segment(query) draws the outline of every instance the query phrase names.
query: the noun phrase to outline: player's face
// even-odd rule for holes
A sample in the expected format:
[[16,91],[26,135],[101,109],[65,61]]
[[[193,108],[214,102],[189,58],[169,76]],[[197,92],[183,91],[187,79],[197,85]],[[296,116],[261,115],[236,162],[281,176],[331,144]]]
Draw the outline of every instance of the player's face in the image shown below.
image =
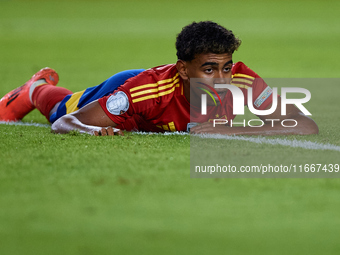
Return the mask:
[[[190,82],[190,78],[199,78],[203,79],[203,83],[208,85],[214,88],[214,83],[215,84],[230,84],[231,77],[232,59],[232,54],[218,54],[209,53],[205,54],[201,54],[196,56],[194,60],[186,62],[187,75]],[[191,97],[200,98],[202,93],[206,93],[198,87],[202,87],[202,86],[192,83],[190,85]],[[222,102],[228,90],[226,89],[219,89],[215,88],[216,91],[220,97]],[[209,95],[207,98],[207,105],[215,105],[213,100]],[[218,105],[219,101],[217,96],[214,92],[210,90],[211,93],[215,100]],[[206,86],[203,88],[209,91],[209,88]]]

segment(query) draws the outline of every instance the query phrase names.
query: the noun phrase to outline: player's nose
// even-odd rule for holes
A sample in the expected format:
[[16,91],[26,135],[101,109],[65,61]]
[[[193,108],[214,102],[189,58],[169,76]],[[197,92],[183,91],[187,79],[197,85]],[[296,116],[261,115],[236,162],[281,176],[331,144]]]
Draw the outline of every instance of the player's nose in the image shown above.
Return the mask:
[[214,84],[230,84],[230,80],[232,79],[224,77],[223,77],[219,77],[214,79]]

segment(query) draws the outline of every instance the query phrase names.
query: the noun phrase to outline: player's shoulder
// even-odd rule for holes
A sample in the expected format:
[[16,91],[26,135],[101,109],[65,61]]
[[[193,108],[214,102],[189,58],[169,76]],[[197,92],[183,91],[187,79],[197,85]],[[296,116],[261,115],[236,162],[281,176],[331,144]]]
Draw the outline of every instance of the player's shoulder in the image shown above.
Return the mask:
[[174,94],[176,89],[180,86],[180,80],[176,65],[172,64],[155,67],[148,69],[136,76],[127,81],[121,88],[131,99],[132,105],[146,105],[147,108],[152,106],[161,102],[165,103],[170,101]]
[[177,78],[178,74],[177,69],[175,65],[176,64],[166,64],[168,65],[155,66],[157,67],[150,68],[133,77],[129,79],[125,82],[124,87],[129,90],[135,91],[144,88],[149,87],[151,86],[145,86],[143,85],[156,84],[162,84],[163,81],[166,80],[170,79],[176,76]]
[[152,72],[160,78],[164,77],[169,76],[175,75],[177,73],[177,69],[175,64],[165,64],[167,65],[162,65],[151,68],[145,71],[149,71]]
[[165,64],[167,65],[162,65],[154,67],[147,69],[143,72],[138,75],[143,76],[152,80],[156,82],[173,76],[177,74],[177,72],[178,72],[175,64]]
[[261,77],[250,68],[242,62],[236,62],[232,67],[232,77],[235,78],[242,78],[253,79]]

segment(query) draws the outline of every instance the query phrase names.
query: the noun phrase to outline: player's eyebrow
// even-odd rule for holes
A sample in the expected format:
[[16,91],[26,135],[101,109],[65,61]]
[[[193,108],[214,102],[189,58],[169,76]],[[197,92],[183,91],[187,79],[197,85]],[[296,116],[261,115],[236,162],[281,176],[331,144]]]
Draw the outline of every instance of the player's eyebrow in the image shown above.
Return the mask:
[[231,60],[227,62],[223,65],[226,66],[230,64],[233,64],[233,61]]
[[201,65],[201,67],[209,65],[216,66],[218,66],[218,63],[216,62],[205,62],[205,63]]
[[[220,65],[216,62],[205,62],[205,63],[201,65],[201,67],[209,65],[213,66],[217,66]],[[233,63],[233,61],[231,60],[227,62],[223,65],[225,66]]]

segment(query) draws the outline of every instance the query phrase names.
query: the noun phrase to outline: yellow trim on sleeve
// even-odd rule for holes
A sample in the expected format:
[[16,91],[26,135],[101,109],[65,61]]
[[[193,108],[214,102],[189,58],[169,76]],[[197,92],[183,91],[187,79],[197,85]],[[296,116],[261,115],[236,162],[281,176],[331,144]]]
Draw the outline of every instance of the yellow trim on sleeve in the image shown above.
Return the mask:
[[232,74],[232,78],[236,77],[240,77],[247,78],[254,80],[255,78],[251,76],[245,74],[237,73],[233,75]]
[[245,80],[247,79],[237,78],[233,78],[232,81],[235,82],[242,82],[247,83],[251,85],[253,82],[254,81]]
[[235,83],[231,82],[231,85],[233,85],[237,87],[242,88],[248,89],[250,86],[249,86],[242,84]]
[[179,82],[179,79],[176,79],[174,82],[154,89],[147,89],[137,92],[131,94],[131,97],[134,97],[145,94],[157,92],[160,90],[162,90],[172,87],[174,84]]
[[172,82],[177,79],[177,78],[179,74],[177,72],[176,75],[174,77],[167,79],[161,80],[155,83],[152,83],[139,86],[135,87],[130,89],[130,92],[137,91],[135,90],[140,90],[146,88],[153,88],[158,86],[159,85],[164,84],[170,82]]
[[171,93],[175,90],[176,86],[175,85],[172,89],[159,93],[146,96],[140,98],[134,99],[131,101],[134,103],[146,100],[148,99],[157,98]]

